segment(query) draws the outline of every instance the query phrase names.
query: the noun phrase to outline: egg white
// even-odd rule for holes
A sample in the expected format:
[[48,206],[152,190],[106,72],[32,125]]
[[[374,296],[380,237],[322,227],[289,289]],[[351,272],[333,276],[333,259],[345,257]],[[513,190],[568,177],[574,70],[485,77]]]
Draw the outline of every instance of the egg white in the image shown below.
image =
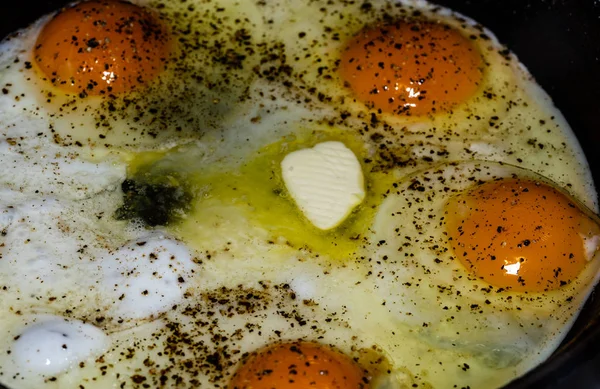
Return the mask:
[[[31,49],[44,25],[53,15],[43,17],[27,29],[21,30],[3,42],[0,64],[4,64],[0,82],[7,92],[3,103],[10,112],[18,112],[18,117],[35,118],[39,121],[35,128],[37,133],[42,132],[62,146],[76,145],[103,155],[108,148],[133,150],[160,149],[199,139],[207,132],[220,130],[220,123],[230,116],[234,115],[253,76],[252,68],[256,65],[258,57],[254,50],[262,39],[262,20],[253,3],[226,0],[215,4],[208,2],[187,5],[174,2],[163,4],[158,12],[158,5],[147,1],[133,2],[146,6],[159,15],[171,38],[171,52],[159,77],[123,98],[116,96],[89,96],[84,98],[63,93],[42,76],[35,63]],[[238,62],[230,62],[237,57],[244,58]],[[230,38],[239,35],[237,41]]]
[[[504,384],[510,375],[520,375],[538,364],[547,357],[562,339],[597,281],[599,266],[598,258],[593,258],[576,280],[565,287],[545,293],[519,293],[502,291],[472,276],[456,258],[445,233],[444,220],[444,206],[452,196],[472,188],[479,183],[505,178],[522,178],[545,182],[547,180],[529,171],[510,165],[478,161],[441,165],[403,178],[391,187],[379,209],[373,227],[373,240],[380,243],[369,263],[372,267],[373,288],[395,319],[411,328],[413,334],[436,350],[431,357],[435,360],[436,354],[454,353],[475,369],[490,370],[481,376],[472,371],[460,378],[460,372],[453,378],[469,385],[477,386],[494,382],[492,386]],[[434,363],[427,362],[429,373],[437,371],[447,379],[451,376]],[[434,386],[443,385],[443,381],[433,381]]]
[[446,24],[456,29],[465,37],[469,37],[475,48],[482,56],[484,65],[484,76],[476,94],[447,113],[440,113],[431,118],[424,117],[416,118],[381,113],[382,119],[398,128],[406,126],[408,131],[417,131],[430,126],[437,127],[442,131],[449,130],[469,133],[485,130],[490,117],[502,118],[515,98],[514,94],[518,88],[515,82],[514,66],[510,61],[515,59],[508,56],[493,34],[475,22],[461,15],[422,1],[396,1],[380,0],[367,3],[329,3],[325,1],[316,1],[290,6],[290,16],[280,24],[286,28],[286,34],[282,36],[286,44],[287,55],[294,70],[293,75],[304,89],[313,94],[323,94],[319,99],[341,111],[347,111],[354,116],[370,117],[377,110],[370,110],[353,96],[338,74],[340,58],[349,41],[364,28],[395,20],[418,17]]
[[[522,64],[500,43],[492,32],[465,16],[423,1],[397,1],[379,0],[370,2],[367,8],[361,3],[315,1],[303,3],[285,4],[289,16],[274,27],[277,32],[285,27],[285,34],[279,34],[285,45],[288,63],[293,70],[290,76],[283,76],[283,80],[292,79],[294,85],[311,98],[316,110],[328,121],[363,133],[368,140],[375,132],[390,153],[399,156],[406,173],[424,168],[431,163],[476,159],[511,163],[537,172],[573,189],[580,198],[587,199],[586,192],[594,189],[584,156],[567,123]],[[390,19],[412,17],[417,13],[427,18],[453,27],[466,37],[476,37],[470,40],[482,56],[485,65],[482,83],[475,96],[460,104],[447,113],[439,113],[432,117],[404,117],[370,111],[345,88],[337,72],[340,55],[349,40],[363,28]],[[588,206],[597,209],[597,199],[591,198]]]

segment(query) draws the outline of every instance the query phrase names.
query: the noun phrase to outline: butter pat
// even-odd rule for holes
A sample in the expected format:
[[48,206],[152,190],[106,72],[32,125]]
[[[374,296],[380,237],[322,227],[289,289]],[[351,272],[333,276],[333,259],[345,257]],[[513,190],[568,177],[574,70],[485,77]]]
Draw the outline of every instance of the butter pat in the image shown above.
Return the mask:
[[312,148],[295,151],[287,155],[281,163],[282,174],[285,185],[291,196],[308,220],[319,229],[326,230],[334,228],[343,222],[357,205],[361,203],[365,196],[363,173],[359,162],[353,152],[342,143],[335,141],[329,141],[318,144]]

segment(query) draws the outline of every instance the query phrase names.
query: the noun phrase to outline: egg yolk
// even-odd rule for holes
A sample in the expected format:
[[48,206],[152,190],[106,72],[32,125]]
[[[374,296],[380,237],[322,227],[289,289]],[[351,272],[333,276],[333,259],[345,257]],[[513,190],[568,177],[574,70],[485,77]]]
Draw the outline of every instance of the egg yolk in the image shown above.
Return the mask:
[[297,388],[334,389],[346,389],[369,388],[368,380],[363,371],[352,359],[329,347],[316,343],[299,341],[268,346],[251,354],[237,371],[227,389],[276,389]]
[[340,73],[343,81],[361,101],[371,108],[388,113],[421,116],[450,110],[454,106],[470,98],[477,90],[483,75],[482,69],[483,59],[471,41],[449,26],[440,23],[400,21],[398,23],[363,30],[349,42],[341,57]]
[[446,228],[455,254],[465,266],[481,279],[496,287],[525,292],[538,292],[556,289],[575,279],[582,270],[596,247],[588,254],[586,246],[586,239],[591,243],[600,233],[600,227],[561,192],[544,183],[519,179],[506,179],[498,181],[485,183],[475,189],[452,198],[446,205]]
[[169,38],[164,27],[155,15],[141,7],[127,2],[115,0],[93,0],[77,4],[60,12],[44,26],[37,40],[34,50],[34,59],[40,71],[56,86],[68,93],[75,93],[83,97],[87,95],[97,95],[130,91],[151,80],[160,72],[169,53]]

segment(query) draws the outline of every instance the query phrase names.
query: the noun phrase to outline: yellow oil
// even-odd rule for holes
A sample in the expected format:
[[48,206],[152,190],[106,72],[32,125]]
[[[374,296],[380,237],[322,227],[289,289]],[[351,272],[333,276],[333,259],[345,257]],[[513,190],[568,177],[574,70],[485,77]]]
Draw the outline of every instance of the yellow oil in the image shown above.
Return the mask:
[[[249,236],[259,230],[261,238],[265,236],[280,249],[309,251],[313,256],[326,257],[332,260],[346,260],[360,255],[361,249],[366,243],[366,236],[377,206],[381,200],[381,193],[391,182],[385,173],[369,173],[362,167],[365,174],[366,198],[341,225],[331,230],[323,231],[313,226],[304,216],[288,193],[282,180],[280,164],[285,155],[295,150],[312,147],[317,143],[334,140],[342,142],[353,151],[361,163],[367,156],[363,140],[355,135],[330,128],[324,128],[317,131],[304,130],[262,148],[242,164],[212,164],[208,166],[198,165],[198,169],[186,175],[186,183],[194,192],[193,208],[182,221],[168,227],[172,233],[192,247],[202,250],[207,241],[214,240],[211,234],[228,232],[235,236],[242,232]],[[164,153],[155,152],[139,154],[130,163],[130,171],[135,172],[165,157]],[[180,164],[194,165],[194,161],[178,160]]]

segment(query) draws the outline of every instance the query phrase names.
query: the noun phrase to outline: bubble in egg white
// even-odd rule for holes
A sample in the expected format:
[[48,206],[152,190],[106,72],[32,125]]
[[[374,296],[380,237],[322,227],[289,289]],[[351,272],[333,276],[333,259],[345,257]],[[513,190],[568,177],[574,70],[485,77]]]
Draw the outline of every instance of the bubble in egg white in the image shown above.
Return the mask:
[[76,320],[68,320],[59,316],[43,315],[36,318],[35,322],[25,327],[17,337],[12,347],[14,360],[22,369],[36,374],[49,375],[59,374],[80,362],[97,355],[106,350],[110,342],[108,336],[95,326]]
[[299,298],[304,299],[316,299],[319,295],[319,289],[314,280],[311,276],[302,274],[295,276],[290,283],[291,288],[296,292]]
[[598,250],[598,247],[600,247],[600,237],[598,236],[589,237],[585,236],[581,236],[584,246],[584,250],[586,258],[589,261],[593,260]]
[[102,265],[104,276],[102,283],[104,289],[108,291],[110,298],[109,312],[122,319],[141,319],[151,317],[155,317],[169,309],[180,301],[187,286],[187,281],[195,266],[189,249],[181,243],[160,234],[154,234],[139,239],[126,245],[118,250],[102,259]]

